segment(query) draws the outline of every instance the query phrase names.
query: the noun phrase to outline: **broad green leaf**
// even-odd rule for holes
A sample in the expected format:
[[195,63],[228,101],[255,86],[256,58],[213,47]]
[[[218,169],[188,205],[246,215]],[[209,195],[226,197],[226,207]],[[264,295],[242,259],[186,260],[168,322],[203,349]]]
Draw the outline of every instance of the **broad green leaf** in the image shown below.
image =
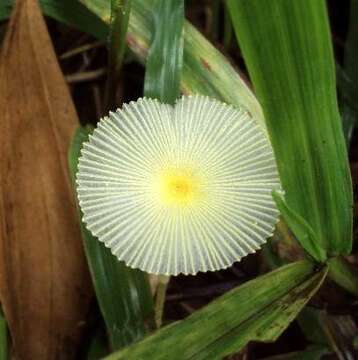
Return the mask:
[[106,86],[105,107],[105,113],[116,108],[116,90],[119,82],[120,74],[125,52],[126,46],[125,40],[127,32],[131,5],[131,0],[111,0],[111,15],[109,37],[109,60]]
[[[108,31],[108,26],[77,0],[39,0],[42,10],[46,15],[51,17],[58,21],[70,26],[72,26],[84,32],[86,32],[102,40],[106,38]],[[8,18],[15,0],[0,0],[0,21]]]
[[9,357],[8,352],[8,331],[7,327],[6,320],[3,313],[1,307],[0,309],[0,360],[8,360]]
[[180,80],[182,68],[183,56],[183,40],[184,4],[184,0],[174,0],[170,1],[162,0],[154,0],[154,4],[152,31],[152,37],[146,64],[144,91],[145,96],[158,99],[164,103],[174,104],[180,93]]
[[144,340],[106,358],[108,360],[142,360],[140,359],[154,360],[220,359],[229,354],[238,351],[250,341],[274,341],[285,329],[320,286],[326,275],[327,269],[323,268],[316,270],[313,265],[306,261],[302,261],[285,266],[249,282],[227,293],[204,308],[196,312],[186,319],[163,328]]
[[303,247],[316,261],[322,261],[322,262],[326,260],[326,255],[323,249],[319,246],[319,242],[317,240],[317,236],[309,224],[299,215],[288,206],[285,201],[282,195],[277,192],[273,192],[273,197],[278,209],[285,220],[286,220],[287,224]]
[[[267,126],[275,152],[287,206],[304,219],[310,226],[316,235],[317,246],[325,250],[329,256],[350,253],[352,245],[352,188],[344,139],[341,122],[337,106],[332,48],[325,4],[323,0],[303,0],[297,1],[275,0],[228,0],[228,5],[240,47],[258,98],[263,107]],[[311,241],[309,237],[300,242]],[[311,246],[305,244],[306,250]]]
[[[81,221],[81,230],[87,258],[97,298],[101,311],[109,332],[111,342],[113,349],[118,349],[142,338],[146,331],[146,321],[150,321],[152,316],[152,299],[146,275],[138,270],[132,270],[125,266],[123,262],[119,262],[104,245],[91,235]],[[72,178],[74,182],[77,171],[78,160],[83,142],[87,140],[89,135],[92,131],[92,127],[80,127],[75,134],[69,152],[69,165]],[[81,212],[79,217],[82,218]]]

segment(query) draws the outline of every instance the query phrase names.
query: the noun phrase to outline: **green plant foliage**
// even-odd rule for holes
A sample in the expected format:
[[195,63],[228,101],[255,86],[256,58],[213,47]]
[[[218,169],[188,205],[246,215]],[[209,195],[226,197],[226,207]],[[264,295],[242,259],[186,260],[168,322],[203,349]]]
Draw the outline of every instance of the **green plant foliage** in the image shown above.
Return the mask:
[[309,224],[305,220],[305,219],[296,213],[290,208],[287,205],[282,195],[274,191],[273,197],[282,216],[285,220],[288,226],[301,242],[303,246],[310,255],[316,260],[322,262],[326,260],[326,254],[324,250],[319,246],[316,235]]
[[0,310],[0,360],[7,360],[8,358],[8,332],[7,327],[6,320],[3,313],[1,307]]
[[132,360],[191,359],[221,359],[226,355],[238,351],[250,341],[274,341],[281,334],[319,287],[326,275],[328,269],[322,268],[318,272],[310,262],[303,261],[288,265],[249,282],[227,293],[201,310],[196,312],[188,318],[170,326],[163,328],[144,340],[106,358],[108,360]]
[[233,39],[233,30],[232,23],[231,21],[229,12],[227,7],[225,3],[224,14],[224,33],[223,44],[226,50],[227,49],[228,50],[229,49]]
[[[236,34],[258,98],[263,107],[267,126],[274,148],[283,187],[285,191],[286,207],[306,221],[313,231],[317,247],[324,249],[328,256],[350,253],[352,245],[352,188],[343,133],[337,106],[332,48],[325,4],[323,0],[303,0],[297,1],[275,0],[228,0],[228,4]],[[307,251],[312,250],[312,236],[302,236],[303,227],[295,235]]]
[[5,20],[10,16],[12,5],[13,4],[13,0],[3,0],[0,4],[0,21]]
[[[258,121],[264,126],[263,114],[260,105],[246,83],[223,55],[196,29],[188,21],[184,21],[184,44],[183,65],[181,79],[181,91],[186,94],[197,93],[210,96],[234,105],[245,106]],[[128,46],[141,62],[145,62],[153,31],[152,21],[154,10],[154,2],[146,0],[132,0],[131,12],[128,26],[127,41]],[[79,11],[72,11],[68,16],[72,25],[101,39],[106,39],[111,9],[109,0],[79,0],[90,10],[86,13]],[[45,14],[65,23],[68,23],[67,17],[62,16],[64,10],[55,6],[61,0],[40,0],[41,4]],[[9,12],[9,4],[13,0],[5,0],[5,3],[0,2],[0,16],[7,17]],[[88,21],[82,24],[82,15],[88,15]],[[95,24],[107,24],[106,30]],[[76,3],[79,1],[66,0],[65,2]],[[96,21],[90,20],[95,13]]]
[[109,27],[110,28],[109,35],[109,62],[106,86],[105,107],[105,113],[116,108],[116,90],[119,82],[120,74],[125,52],[126,46],[125,40],[127,32],[131,5],[131,0],[111,0],[111,17]]
[[107,39],[108,27],[92,13],[77,0],[40,0],[40,4],[45,14],[59,21],[95,36],[100,39]]
[[338,258],[333,258],[328,261],[329,272],[330,278],[340,285],[348,291],[357,296],[358,296],[358,269],[343,258],[337,257]]
[[263,360],[316,360],[321,359],[322,356],[330,352],[328,350],[325,346],[315,345],[313,346],[309,346],[308,348],[303,351],[294,352],[270,357],[262,359]]
[[182,69],[183,55],[183,42],[184,4],[184,0],[174,0],[170,1],[162,0],[156,0],[154,3],[155,10],[152,14],[153,18],[152,34],[153,34],[146,63],[146,68],[144,89],[144,93],[146,97],[156,98],[165,103],[174,104],[180,93],[180,78]]
[[[263,114],[260,106],[256,99],[244,81],[231,65],[227,59],[187,21],[184,21],[184,44],[183,65],[181,77],[181,91],[186,94],[194,93],[198,93],[210,96],[234,105],[244,105],[251,113],[256,118],[264,125]],[[147,55],[150,42],[153,36],[152,32],[153,28],[151,19],[155,10],[155,2],[146,0],[132,0],[131,12],[127,37],[127,43],[130,48],[144,64]],[[109,23],[110,8],[107,0],[80,0],[85,5],[104,22]]]
[[[100,39],[106,39],[108,31],[108,26],[84,6],[78,0],[40,0],[39,2],[44,13],[60,22],[67,24],[65,25],[73,26],[80,30],[88,33]],[[0,21],[9,18],[14,0],[0,0]]]
[[[145,335],[146,330],[145,321],[151,322],[153,314],[153,308],[152,299],[146,275],[138,270],[132,270],[125,266],[123,262],[119,262],[104,245],[91,235],[81,221],[81,230],[88,262],[98,302],[103,316],[109,332],[111,343],[113,349],[118,349],[140,339]],[[78,160],[83,142],[87,140],[89,135],[92,131],[92,127],[79,127],[75,134],[69,152],[69,168],[74,182],[77,171]]]

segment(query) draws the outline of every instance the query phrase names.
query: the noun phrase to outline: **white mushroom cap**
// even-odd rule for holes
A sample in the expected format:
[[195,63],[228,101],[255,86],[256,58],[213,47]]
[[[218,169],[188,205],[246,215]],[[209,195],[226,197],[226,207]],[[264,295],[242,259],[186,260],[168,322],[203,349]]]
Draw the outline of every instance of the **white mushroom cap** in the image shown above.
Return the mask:
[[82,149],[77,177],[79,202],[87,228],[106,245],[119,260],[123,260],[128,266],[152,273],[172,275],[182,274],[195,274],[199,271],[213,271],[228,267],[245,256],[256,251],[272,234],[278,218],[278,211],[272,198],[271,191],[280,189],[280,183],[272,148],[266,133],[247,111],[230,106],[205,96],[195,95],[180,98],[174,107],[151,99],[143,98],[124,106],[100,121],[92,136]]

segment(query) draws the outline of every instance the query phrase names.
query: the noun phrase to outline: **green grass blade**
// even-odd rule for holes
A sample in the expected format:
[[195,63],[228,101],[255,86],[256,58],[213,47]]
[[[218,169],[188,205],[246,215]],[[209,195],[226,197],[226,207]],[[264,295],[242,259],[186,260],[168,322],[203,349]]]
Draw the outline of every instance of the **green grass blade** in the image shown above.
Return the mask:
[[144,93],[146,97],[156,98],[165,103],[174,104],[180,93],[180,78],[182,70],[183,54],[183,42],[184,4],[184,0],[174,0],[170,1],[164,0],[154,0],[153,24],[152,31],[153,36],[150,47],[146,63],[146,68],[144,89]]
[[358,349],[354,343],[354,339],[357,333],[357,328],[353,316],[349,315],[348,312],[344,315],[340,314],[331,314],[327,312],[327,309],[321,309],[314,307],[306,306],[298,317],[298,322],[303,333],[307,341],[312,344],[325,347],[329,351],[335,353],[337,359],[353,359],[355,349]]
[[[90,34],[102,40],[106,39],[108,32],[108,26],[77,0],[39,0],[42,9],[45,14],[64,24],[75,27],[77,29]],[[0,21],[9,18],[12,7],[14,3],[14,0],[0,0]]]
[[227,7],[225,3],[224,12],[224,31],[223,44],[226,50],[229,50],[232,42],[233,36],[233,30],[230,15]]
[[303,0],[297,1],[275,0],[228,0],[228,4],[231,14],[235,31],[247,66],[259,100],[263,106],[268,130],[271,137],[285,194],[287,206],[295,212],[307,222],[316,234],[317,246],[323,249],[331,256],[350,253],[352,245],[352,188],[344,139],[341,122],[337,107],[333,55],[326,9],[324,0]]
[[220,14],[221,0],[212,0],[210,5],[208,6],[207,10],[207,18],[208,18],[207,22],[209,23],[210,37],[213,40],[218,41],[219,37],[220,25]]
[[108,26],[91,12],[77,0],[39,0],[42,9],[45,14],[67,25],[72,26],[84,32],[86,32],[102,40],[106,40],[108,32]]
[[317,236],[309,224],[305,220],[305,219],[296,213],[291,209],[287,205],[282,195],[277,192],[273,192],[273,198],[276,203],[278,209],[285,220],[287,224],[292,231],[301,242],[306,251],[317,261],[325,262],[326,258],[326,254],[324,250],[319,246],[319,242],[317,240]]
[[220,359],[229,354],[238,351],[250,341],[274,341],[281,334],[319,287],[326,275],[327,269],[323,268],[319,271],[315,271],[314,267],[308,262],[304,261],[288,265],[249,282],[227,293],[201,310],[196,312],[188,318],[160,330],[148,338],[106,358],[108,360],[136,360],[141,359],[154,360]]
[[109,37],[109,59],[105,99],[105,113],[116,108],[116,92],[119,81],[121,69],[124,57],[126,46],[125,40],[127,32],[131,5],[131,0],[111,0],[111,15]]
[[[110,338],[113,349],[118,349],[140,339],[145,335],[146,329],[145,321],[151,321],[153,308],[152,299],[146,274],[139,271],[130,269],[116,259],[106,247],[95,238],[91,234],[81,221],[81,230],[88,262],[98,302],[107,327],[110,335]],[[69,153],[69,165],[73,182],[77,171],[78,160],[83,142],[87,140],[89,135],[93,130],[89,127],[80,127],[75,134],[71,146]]]
[[0,309],[0,360],[8,360],[9,356],[8,355],[8,331],[7,327],[6,320],[3,313],[1,307]]
[[[265,127],[261,107],[245,82],[224,56],[191,25],[188,21],[184,21],[184,45],[183,66],[181,80],[181,91],[186,94],[195,93],[199,93],[210,96],[234,105],[244,105]],[[127,42],[129,47],[144,64],[148,51],[149,45],[153,35],[152,18],[154,10],[154,5],[153,1],[143,0],[133,0],[127,36]],[[107,0],[80,0],[85,5],[104,22],[108,23],[110,11]]]

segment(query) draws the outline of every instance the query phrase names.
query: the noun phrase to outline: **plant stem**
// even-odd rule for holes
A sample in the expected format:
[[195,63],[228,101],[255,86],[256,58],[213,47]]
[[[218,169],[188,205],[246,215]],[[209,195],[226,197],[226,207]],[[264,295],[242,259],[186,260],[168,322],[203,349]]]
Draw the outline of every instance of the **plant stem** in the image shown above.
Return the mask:
[[157,328],[160,328],[162,324],[162,318],[165,300],[167,287],[171,276],[159,275],[158,279],[159,281],[157,289],[157,291],[155,303],[155,321]]
[[116,104],[116,92],[118,84],[126,46],[125,40],[127,32],[129,17],[131,6],[131,0],[111,0],[111,13],[109,39],[109,54],[108,71],[105,94],[104,113],[106,113],[110,110],[115,108]]

